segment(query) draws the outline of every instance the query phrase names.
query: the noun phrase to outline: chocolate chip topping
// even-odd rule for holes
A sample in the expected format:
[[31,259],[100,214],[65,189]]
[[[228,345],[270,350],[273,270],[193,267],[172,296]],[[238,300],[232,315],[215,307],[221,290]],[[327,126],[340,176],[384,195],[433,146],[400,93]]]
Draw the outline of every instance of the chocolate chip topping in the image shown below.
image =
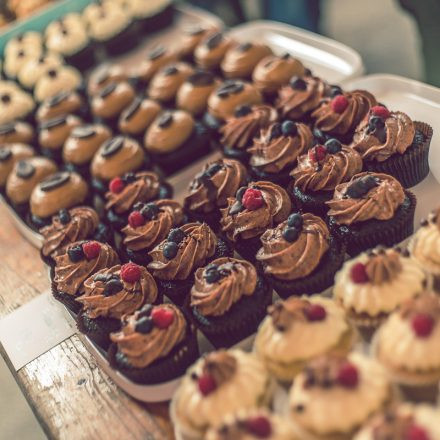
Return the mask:
[[159,58],[165,54],[166,50],[164,46],[158,46],[158,47],[154,49],[150,52],[148,54],[148,59],[151,60],[155,60]]
[[102,148],[101,152],[101,156],[104,157],[110,157],[117,153],[123,146],[124,142],[124,138],[122,136],[118,136],[113,138],[106,141]]
[[68,116],[64,115],[42,122],[40,125],[40,129],[43,130],[47,129],[48,130],[57,127],[66,123],[67,117]]
[[177,67],[173,65],[166,67],[163,71],[163,73],[165,76],[169,76],[177,74],[179,71]]
[[10,134],[16,132],[16,123],[14,122],[9,122],[11,123],[4,124],[0,126],[0,135],[5,135]]
[[30,163],[26,161],[20,161],[17,163],[16,174],[17,176],[22,179],[27,179],[31,178],[34,174],[36,170],[34,166]]
[[85,125],[83,126],[79,126],[74,128],[71,133],[71,136],[78,139],[82,139],[91,137],[97,134],[95,128],[91,125]]
[[99,96],[102,98],[106,98],[108,96],[112,93],[113,93],[117,86],[117,84],[116,82],[112,82],[106,86],[99,92]]
[[68,98],[70,94],[70,92],[63,91],[59,93],[48,99],[47,98],[46,104],[47,102],[48,107],[54,107],[56,106]]
[[244,87],[243,83],[241,82],[228,81],[218,88],[216,93],[218,97],[223,98],[225,98],[232,94],[237,94],[243,91]]
[[4,94],[2,94],[0,98],[3,103],[5,104],[9,104],[11,102],[11,98],[10,94],[6,93]]
[[54,78],[56,77],[58,73],[57,74],[57,70],[53,69],[52,69],[48,71],[47,74],[49,77]]
[[165,128],[169,126],[173,121],[173,116],[172,112],[164,112],[159,118],[158,122],[158,126],[161,128]]
[[142,98],[140,97],[136,97],[132,102],[126,109],[124,113],[123,119],[126,121],[127,121],[136,113],[140,106],[142,102]]
[[58,172],[43,180],[40,184],[40,189],[44,192],[48,192],[57,188],[63,185],[69,181],[70,179],[70,173],[68,172]]
[[245,52],[249,50],[249,49],[253,47],[253,44],[249,42],[244,42],[246,43],[242,43],[237,47],[237,51],[241,52]]
[[187,81],[192,84],[196,86],[205,86],[210,85],[214,83],[214,75],[210,72],[202,71],[201,70],[197,71],[188,77]]
[[205,42],[206,46],[211,50],[215,48],[220,44],[223,39],[223,35],[220,33],[214,33],[214,34],[207,38]]
[[10,149],[6,147],[2,147],[1,149],[0,147],[0,162],[4,162],[8,160],[12,155],[12,153]]

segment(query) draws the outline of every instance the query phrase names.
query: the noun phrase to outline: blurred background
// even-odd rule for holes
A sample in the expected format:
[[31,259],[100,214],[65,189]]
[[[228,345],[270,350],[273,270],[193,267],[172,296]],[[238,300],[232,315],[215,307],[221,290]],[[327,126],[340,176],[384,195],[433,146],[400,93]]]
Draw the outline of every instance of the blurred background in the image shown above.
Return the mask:
[[[194,0],[195,5],[209,9],[220,16],[228,25],[232,26],[246,20],[266,18],[282,21],[317,32],[349,45],[360,53],[363,59],[368,73],[386,72],[426,81],[438,86],[440,79],[436,54],[437,35],[440,31],[435,19],[440,16],[437,12],[440,2],[436,0],[369,0],[368,2],[357,0]],[[5,364],[0,357],[0,440],[18,439],[23,440],[37,440],[45,438],[43,433]],[[412,10],[403,9],[402,5]]]

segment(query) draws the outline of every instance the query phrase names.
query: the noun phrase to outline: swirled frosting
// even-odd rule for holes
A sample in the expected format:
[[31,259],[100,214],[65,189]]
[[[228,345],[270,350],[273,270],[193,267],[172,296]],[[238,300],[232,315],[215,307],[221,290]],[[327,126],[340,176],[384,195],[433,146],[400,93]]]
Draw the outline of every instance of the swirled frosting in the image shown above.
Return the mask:
[[263,202],[261,207],[254,210],[250,210],[243,207],[239,212],[235,213],[231,209],[238,200],[234,197],[228,198],[228,206],[221,210],[222,216],[220,223],[221,223],[222,230],[231,241],[235,241],[238,239],[247,239],[255,237],[285,220],[291,211],[291,201],[286,191],[282,188],[274,183],[263,181],[250,183],[249,188],[256,189],[261,191]]
[[184,204],[187,209],[191,211],[209,213],[220,207],[226,206],[228,197],[233,197],[239,188],[246,183],[247,177],[247,172],[245,167],[238,161],[229,159],[220,159],[214,162],[207,163],[201,172],[196,175],[189,185],[189,195],[185,197]]
[[361,154],[363,160],[374,161],[380,162],[384,161],[394,154],[404,154],[408,147],[412,144],[415,133],[414,125],[409,116],[402,112],[391,112],[389,117],[384,120],[385,126],[383,130],[385,133],[385,139],[378,135],[377,130],[371,131],[368,122],[368,118],[365,119],[356,130],[351,146]]
[[192,271],[206,263],[206,260],[214,255],[217,243],[217,238],[214,233],[208,225],[204,223],[188,223],[179,228],[185,235],[183,239],[177,246],[177,254],[172,258],[168,259],[164,254],[164,249],[170,243],[166,240],[163,241],[154,248],[149,254],[153,261],[148,264],[148,268],[152,270],[154,276],[160,279],[167,280],[183,280],[188,278]]
[[304,278],[314,271],[329,248],[329,242],[330,234],[326,224],[321,218],[309,213],[302,214],[303,226],[296,240],[291,242],[284,238],[283,233],[287,226],[287,222],[285,221],[279,224],[276,228],[266,230],[261,237],[262,247],[257,253],[256,258],[263,263],[265,272],[279,279],[292,280]]
[[277,111],[270,106],[263,104],[259,105],[254,105],[248,109],[251,110],[243,115],[240,111],[227,119],[224,125],[219,130],[222,136],[221,143],[226,147],[232,149],[244,149],[249,146],[255,136],[259,134],[260,130],[266,128],[271,124],[277,121],[278,117]]
[[43,237],[42,254],[46,256],[60,253],[68,245],[74,242],[90,238],[96,229],[99,223],[99,219],[98,215],[92,208],[85,206],[69,209],[66,224],[64,216],[57,215],[53,216],[51,224],[40,229],[40,233]]
[[143,225],[134,227],[128,224],[121,231],[124,236],[123,243],[129,249],[134,251],[149,250],[156,246],[165,239],[172,228],[180,226],[184,219],[183,208],[178,202],[170,199],[162,199],[154,202],[159,209],[157,214],[154,218],[147,220]]
[[332,100],[329,98],[325,99],[317,109],[312,113],[312,117],[315,121],[315,127],[324,132],[328,132],[339,135],[344,135],[353,131],[356,127],[368,113],[371,107],[376,106],[376,98],[370,93],[363,90],[355,90],[351,92],[344,92],[343,95],[347,100],[348,104],[343,112],[339,113],[335,112],[332,108]]
[[[143,266],[138,266],[140,272],[140,276],[138,280],[133,282],[126,281],[121,275],[121,265],[116,265],[110,268],[105,268],[100,270],[84,281],[85,293],[76,300],[83,305],[83,312],[90,318],[106,317],[109,318],[120,319],[125,315],[131,314],[138,310],[145,304],[151,304],[155,302],[157,297],[158,292],[156,284],[150,273]],[[121,289],[116,292],[112,292],[106,285],[119,281]]]
[[164,329],[154,325],[148,333],[142,333],[138,327],[138,323],[143,319],[148,318],[143,310],[138,311],[124,320],[122,329],[121,331],[110,335],[111,340],[118,345],[118,351],[125,355],[130,365],[136,368],[144,368],[149,366],[155,361],[168,355],[185,337],[187,330],[187,323],[181,311],[175,306],[171,304],[164,304],[153,307],[153,311],[156,309],[165,309],[168,313],[172,313],[173,318],[171,324]]
[[296,133],[293,135],[285,135],[280,131],[275,135],[276,128],[280,128],[280,123],[274,123],[267,128],[260,131],[260,136],[254,139],[254,143],[247,151],[251,154],[250,165],[262,171],[270,173],[276,173],[285,169],[286,167],[294,165],[299,155],[308,150],[313,144],[313,134],[307,125],[300,123],[296,124]]
[[[184,434],[194,435],[198,438],[202,438],[207,429],[211,427],[218,427],[226,415],[244,409],[250,409],[264,405],[268,396],[269,380],[268,374],[262,362],[254,355],[237,349],[226,351],[226,356],[219,358],[214,361],[222,367],[224,363],[231,361],[227,358],[232,357],[235,362],[233,374],[227,380],[222,382],[213,392],[205,396],[200,392],[196,378],[203,373],[206,363],[206,359],[200,359],[188,370],[172,400],[171,413],[173,421]],[[215,352],[207,356],[211,357],[215,354],[219,354]]]
[[[350,225],[356,223],[372,219],[383,220],[387,220],[393,217],[395,212],[405,199],[405,193],[400,183],[393,177],[386,174],[365,172],[353,176],[349,182],[343,183],[336,186],[333,199],[325,203],[330,207],[328,215],[333,217],[338,224]],[[365,176],[372,176],[378,184],[362,196],[353,198],[347,196],[347,189],[356,181]]]
[[321,102],[329,93],[329,87],[327,83],[320,78],[312,76],[305,76],[297,80],[297,82],[291,80],[291,83],[282,87],[278,93],[278,97],[276,101],[276,107],[283,118],[294,119],[300,119],[317,108]]
[[[375,361],[358,352],[353,352],[346,358],[330,357],[318,358],[310,363],[302,373],[296,377],[290,392],[289,401],[292,417],[295,424],[312,435],[323,436],[338,433],[349,435],[374,412],[380,409],[390,397],[390,388],[386,373],[382,367]],[[356,387],[345,387],[338,384],[333,377],[341,366],[347,361],[356,368],[358,378]],[[311,383],[311,379],[315,379],[315,384]]]
[[[198,312],[205,316],[219,316],[224,315],[237,302],[244,296],[249,296],[253,294],[255,290],[257,282],[257,274],[253,265],[245,260],[240,260],[233,258],[224,257],[215,260],[206,267],[197,269],[195,273],[195,283],[191,290],[191,306],[196,308]],[[219,274],[219,279],[212,283],[206,273],[213,270]]]
[[[379,248],[374,251],[363,253],[355,258],[346,262],[336,275],[333,295],[342,305],[346,309],[358,314],[366,314],[371,317],[392,312],[406,300],[415,296],[423,291],[426,275],[421,266],[404,253],[399,254],[396,250]],[[362,283],[356,283],[351,276],[353,265],[363,264],[369,280]]]
[[105,194],[106,202],[105,208],[108,210],[112,209],[119,214],[129,211],[137,202],[147,202],[157,197],[160,189],[160,179],[156,172],[143,171],[134,174],[134,176],[127,181],[121,192],[116,193],[109,191]]
[[78,261],[72,261],[69,255],[69,249],[80,247],[85,241],[80,241],[68,245],[60,255],[55,256],[55,275],[53,280],[56,285],[58,291],[73,296],[78,296],[84,293],[84,281],[89,277],[102,269],[111,267],[119,263],[119,259],[116,253],[108,244],[100,243],[100,251],[97,257],[88,260],[85,256]]
[[298,159],[297,165],[290,174],[293,178],[296,186],[304,192],[313,191],[333,191],[336,186],[351,179],[355,175],[362,171],[362,160],[359,154],[355,150],[350,147],[343,145],[339,152],[332,154],[326,154],[323,160],[317,162],[308,154],[301,155]]
[[20,143],[12,143],[10,144],[0,144],[0,188],[3,188],[6,184],[7,179],[9,175],[12,171],[16,163],[20,160],[26,159],[36,155],[32,147],[26,144]]

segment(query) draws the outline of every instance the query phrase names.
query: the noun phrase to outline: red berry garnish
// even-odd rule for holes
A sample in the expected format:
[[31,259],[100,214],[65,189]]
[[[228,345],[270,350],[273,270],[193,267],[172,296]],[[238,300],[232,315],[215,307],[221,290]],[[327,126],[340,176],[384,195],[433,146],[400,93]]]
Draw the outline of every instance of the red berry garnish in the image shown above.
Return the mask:
[[371,109],[372,114],[381,118],[386,119],[390,116],[390,112],[389,111],[386,107],[377,105],[379,106],[373,106]]
[[430,438],[427,432],[422,428],[417,425],[413,424],[409,428],[406,435],[405,440],[430,440]]
[[414,331],[418,337],[423,338],[428,337],[431,333],[433,329],[434,325],[434,321],[432,317],[427,314],[421,313],[416,315],[412,319],[411,324]]
[[164,307],[157,307],[152,310],[151,315],[153,322],[157,327],[161,329],[165,329],[167,328],[173,323],[174,319],[174,312],[171,310]]
[[309,158],[314,162],[318,162],[325,159],[325,158],[327,154],[327,150],[325,146],[321,145],[317,145],[308,151]]
[[366,267],[363,263],[359,262],[358,262],[351,267],[351,271],[350,273],[352,281],[357,284],[366,283],[369,281],[369,277],[366,271]]
[[146,222],[145,218],[143,216],[140,212],[141,211],[132,211],[128,217],[128,222],[130,226],[134,228],[144,225]]
[[115,194],[120,193],[123,189],[125,185],[123,181],[120,177],[115,177],[110,181],[109,188],[111,192]]
[[121,268],[121,276],[122,280],[131,283],[133,283],[140,280],[141,274],[141,268],[137,264],[130,262],[126,264],[124,264]]
[[316,154],[315,148],[311,148],[308,152],[309,159],[313,162],[318,162],[318,160]]
[[259,208],[263,205],[263,199],[261,191],[257,189],[252,188],[248,188],[244,193],[242,199],[242,204],[246,209],[251,210],[255,210]]
[[262,415],[261,415],[250,418],[246,422],[246,427],[249,432],[258,438],[266,438],[270,437],[272,433],[272,429],[270,421],[268,418]]
[[326,311],[324,307],[322,305],[318,304],[311,304],[306,310],[306,315],[308,320],[311,321],[321,321],[325,319],[326,317]]
[[331,107],[334,112],[338,113],[342,113],[347,107],[349,103],[347,99],[344,95],[337,95],[332,99],[331,103]]
[[357,386],[359,380],[358,373],[356,366],[349,362],[345,362],[340,368],[338,372],[337,379],[338,383],[342,386],[348,388],[353,388]]
[[214,377],[209,374],[205,373],[198,378],[198,385],[199,389],[203,396],[206,396],[216,390],[217,386]]
[[90,260],[95,258],[99,256],[101,247],[100,243],[96,241],[91,241],[84,243],[82,246],[83,252],[87,259]]

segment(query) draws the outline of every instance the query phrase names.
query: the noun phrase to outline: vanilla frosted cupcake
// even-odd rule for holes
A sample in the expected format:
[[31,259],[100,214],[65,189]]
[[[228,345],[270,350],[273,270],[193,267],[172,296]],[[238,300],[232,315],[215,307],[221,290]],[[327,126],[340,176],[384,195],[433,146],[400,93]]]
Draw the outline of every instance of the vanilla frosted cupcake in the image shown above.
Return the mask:
[[270,372],[279,380],[289,382],[301,371],[307,361],[317,356],[332,352],[345,353],[349,351],[354,340],[354,332],[344,316],[344,312],[333,300],[316,295],[308,298],[300,298],[292,297],[284,301],[280,301],[269,307],[267,316],[260,326],[255,340],[254,347],[255,352],[263,361]]
[[346,262],[335,277],[334,296],[342,305],[350,319],[359,327],[374,328],[406,300],[414,297],[423,291],[427,281],[427,275],[419,264],[409,257],[408,252],[397,249],[386,249],[379,247]]
[[440,439],[440,410],[425,404],[416,406],[408,404],[401,404],[383,412],[374,417],[364,425],[360,432],[354,438],[354,440],[400,440],[404,439],[413,440],[436,440]]
[[73,91],[79,88],[82,82],[82,78],[80,72],[72,66],[58,66],[47,71],[44,75],[39,78],[35,84],[34,92],[34,96],[37,101],[41,102],[62,92],[68,92]]
[[249,409],[266,405],[271,395],[271,382],[264,366],[255,355],[236,350],[222,350],[211,353],[200,359],[188,370],[172,400],[171,407],[171,417],[177,431],[183,440],[190,440],[203,439],[206,432],[209,428],[216,428],[223,422],[223,418],[228,414],[241,409]]
[[359,353],[353,352],[347,357],[326,356],[318,358],[310,362],[295,380],[290,392],[289,403],[292,419],[299,438],[306,440],[334,439],[350,439],[360,425],[367,420],[369,416],[382,408],[391,397],[391,389],[384,369],[376,362]]
[[410,242],[409,247],[412,257],[422,265],[426,271],[433,275],[434,289],[438,292],[440,292],[440,207],[430,213],[430,214],[427,220],[423,220],[421,224],[421,228],[415,233]]
[[26,62],[18,72],[18,79],[21,85],[28,89],[32,89],[40,77],[47,73],[50,69],[55,68],[63,64],[63,60],[61,56],[55,53],[51,53],[49,52],[37,58],[33,57],[26,61]]
[[438,383],[440,379],[440,352],[439,348],[440,334],[440,298],[432,293],[424,293],[418,297],[405,302],[398,311],[393,313],[378,331],[373,341],[373,350],[376,357],[387,369],[393,381],[400,385],[403,392],[412,399],[435,400],[438,394]]
[[0,88],[0,124],[5,124],[10,123],[18,119],[28,119],[35,106],[32,96],[22,90],[18,87],[10,87],[3,82]]

